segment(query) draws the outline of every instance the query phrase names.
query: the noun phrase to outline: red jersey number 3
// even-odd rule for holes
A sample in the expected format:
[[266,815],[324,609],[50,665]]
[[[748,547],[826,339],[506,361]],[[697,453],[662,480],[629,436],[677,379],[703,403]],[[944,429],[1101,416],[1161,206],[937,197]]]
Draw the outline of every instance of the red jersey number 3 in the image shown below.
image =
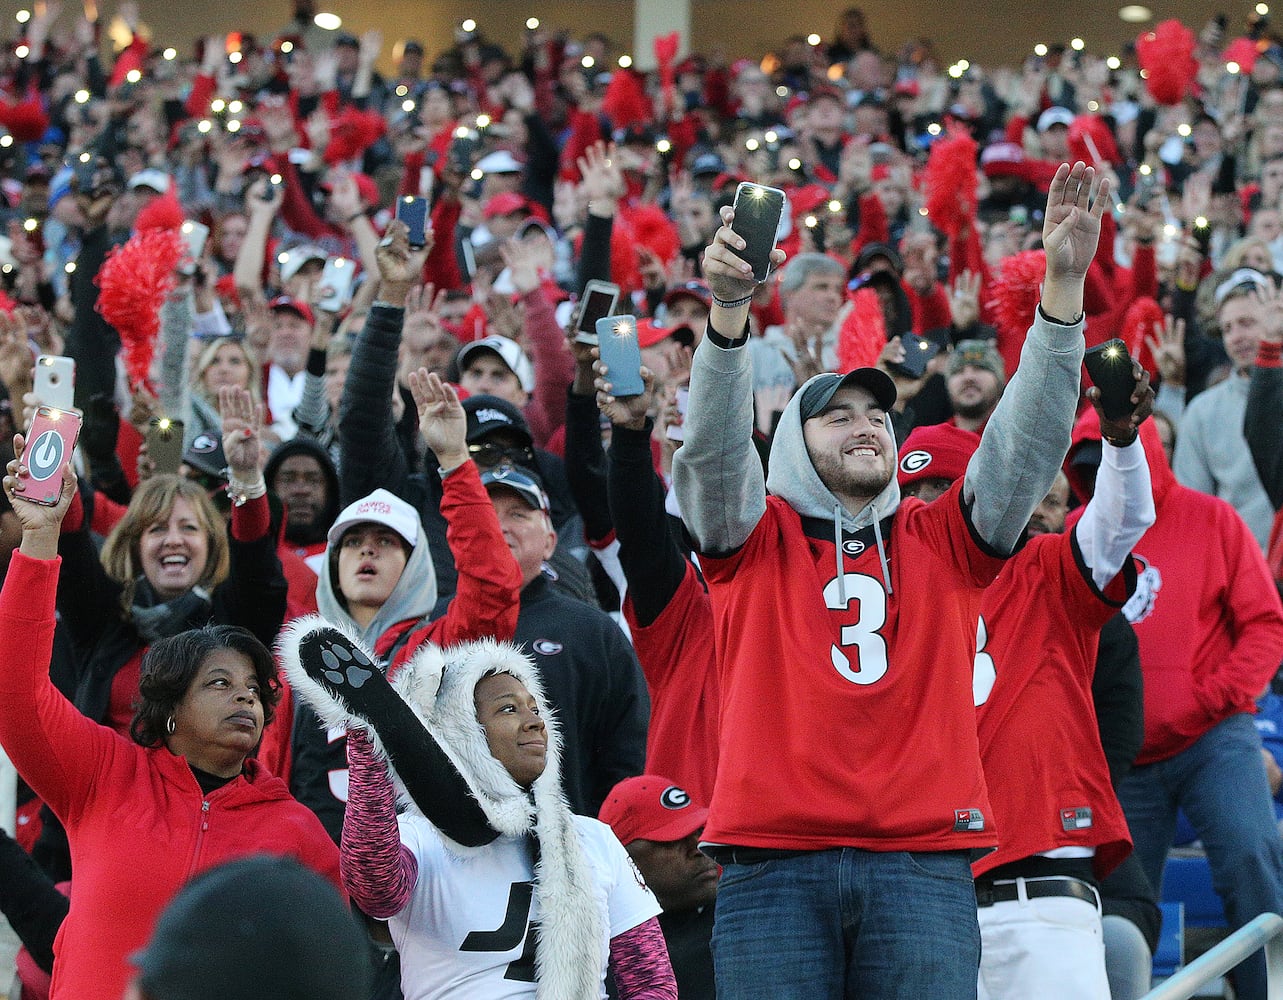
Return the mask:
[[879,581],[867,575],[847,573],[844,577],[846,603],[842,603],[838,578],[834,578],[825,586],[823,594],[827,608],[834,611],[849,611],[854,603],[857,615],[854,623],[841,625],[840,644],[831,645],[831,659],[836,671],[847,680],[858,685],[870,685],[877,682],[886,674],[888,667],[887,642],[877,630],[885,625],[887,611],[885,590]]

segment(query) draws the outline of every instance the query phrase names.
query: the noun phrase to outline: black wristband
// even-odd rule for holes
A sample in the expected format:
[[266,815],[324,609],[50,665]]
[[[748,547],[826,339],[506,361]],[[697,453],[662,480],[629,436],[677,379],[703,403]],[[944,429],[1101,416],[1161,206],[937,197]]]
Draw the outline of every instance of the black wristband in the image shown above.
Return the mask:
[[717,347],[724,350],[732,350],[746,345],[748,341],[749,327],[747,319],[744,326],[744,334],[741,339],[734,340],[728,339],[717,331],[709,320],[706,329],[706,337]]

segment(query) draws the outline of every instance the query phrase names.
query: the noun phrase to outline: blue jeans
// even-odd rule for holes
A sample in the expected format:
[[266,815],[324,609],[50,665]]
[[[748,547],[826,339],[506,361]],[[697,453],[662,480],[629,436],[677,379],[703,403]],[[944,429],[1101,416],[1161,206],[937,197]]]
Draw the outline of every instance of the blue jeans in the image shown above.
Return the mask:
[[[1177,808],[1184,810],[1202,842],[1208,858],[1213,884],[1223,903],[1230,928],[1238,928],[1263,912],[1283,912],[1283,842],[1275,825],[1270,794],[1261,757],[1261,741],[1249,714],[1236,714],[1218,724],[1187,749],[1167,760],[1135,768],[1120,784],[1118,792],[1134,841],[1136,854],[1153,886],[1161,893],[1163,868],[1175,829]],[[1235,969],[1236,994],[1245,1000],[1266,997],[1264,953],[1258,952]]]
[[967,852],[872,852],[845,847],[748,865],[727,864],[720,880],[712,942],[718,1000],[839,1000],[897,998],[920,1000],[924,997],[976,998],[980,948],[974,888]]

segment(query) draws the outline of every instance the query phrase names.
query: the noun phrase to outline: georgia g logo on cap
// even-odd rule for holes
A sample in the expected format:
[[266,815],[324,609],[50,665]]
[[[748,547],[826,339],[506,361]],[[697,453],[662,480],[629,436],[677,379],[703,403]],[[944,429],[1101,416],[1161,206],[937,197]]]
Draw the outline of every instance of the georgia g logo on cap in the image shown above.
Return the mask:
[[933,457],[929,452],[922,450],[915,450],[906,454],[900,463],[900,470],[909,474],[919,471],[929,465]]
[[691,805],[690,795],[683,789],[677,786],[669,786],[660,794],[660,803],[664,808],[672,810],[679,810]]
[[50,429],[43,432],[33,443],[25,456],[30,478],[35,481],[43,481],[48,479],[59,469],[65,448],[62,436],[56,430]]

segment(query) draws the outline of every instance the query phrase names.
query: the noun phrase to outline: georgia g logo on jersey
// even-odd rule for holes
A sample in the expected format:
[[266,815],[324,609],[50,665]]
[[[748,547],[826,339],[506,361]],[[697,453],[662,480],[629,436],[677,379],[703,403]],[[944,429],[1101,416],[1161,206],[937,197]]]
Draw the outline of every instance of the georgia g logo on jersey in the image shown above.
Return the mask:
[[1122,610],[1128,622],[1134,625],[1144,620],[1153,613],[1158,593],[1162,586],[1161,572],[1143,557],[1133,553],[1133,557],[1138,564],[1138,571],[1135,591]]
[[40,434],[28,450],[25,458],[31,480],[42,481],[49,479],[59,469],[65,450],[65,444],[62,436],[55,430],[49,429]]
[[922,450],[915,450],[906,454],[900,462],[900,470],[907,474],[911,474],[919,471],[931,463],[933,456],[929,452]]

